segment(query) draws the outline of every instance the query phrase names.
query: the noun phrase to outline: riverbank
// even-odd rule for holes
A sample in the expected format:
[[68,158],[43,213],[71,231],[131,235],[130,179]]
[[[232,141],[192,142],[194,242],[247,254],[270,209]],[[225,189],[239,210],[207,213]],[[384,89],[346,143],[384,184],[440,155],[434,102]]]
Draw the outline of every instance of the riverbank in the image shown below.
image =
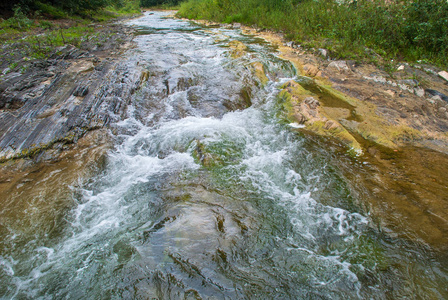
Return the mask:
[[237,0],[233,1],[225,0],[216,1],[208,0],[192,0],[183,2],[179,9],[179,15],[192,19],[204,19],[224,23],[232,23],[236,22],[262,29],[266,29],[284,33],[288,40],[301,45],[307,49],[316,48],[325,48],[332,57],[338,59],[349,59],[382,65],[387,68],[393,68],[398,60],[417,62],[425,62],[444,67],[448,67],[448,62],[445,54],[448,50],[448,33],[443,29],[448,19],[448,3],[444,0],[388,1],[381,0],[367,1],[336,1],[332,0],[314,1],[303,1],[287,0],[283,1],[261,0]]
[[[354,147],[362,152],[372,152],[369,148],[375,145],[388,148],[392,151],[404,146],[426,147],[447,154],[448,148],[448,78],[444,78],[445,71],[432,65],[402,63],[389,74],[376,65],[346,60],[333,60],[325,49],[307,50],[298,45],[287,41],[282,34],[269,31],[261,31],[255,28],[243,26],[239,24],[228,25],[206,21],[194,21],[209,26],[238,27],[243,33],[263,38],[277,48],[280,56],[294,64],[298,72],[298,82],[285,85],[281,95],[287,120],[302,126],[303,130],[323,136],[331,136],[350,147]],[[310,117],[310,106],[299,107],[307,96],[315,97],[317,109],[313,113],[315,117]],[[346,139],[340,138],[337,131],[333,132],[335,127],[344,129]]]

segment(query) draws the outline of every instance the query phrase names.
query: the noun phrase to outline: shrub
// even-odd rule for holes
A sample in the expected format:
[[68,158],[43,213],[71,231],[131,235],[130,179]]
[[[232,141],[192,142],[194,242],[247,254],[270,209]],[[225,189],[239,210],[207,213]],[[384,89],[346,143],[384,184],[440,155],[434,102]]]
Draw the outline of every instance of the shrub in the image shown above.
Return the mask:
[[21,6],[17,5],[16,5],[13,10],[14,10],[14,16],[8,19],[6,24],[13,28],[15,28],[21,30],[25,30],[29,28],[30,28],[33,23],[26,15],[23,8]]

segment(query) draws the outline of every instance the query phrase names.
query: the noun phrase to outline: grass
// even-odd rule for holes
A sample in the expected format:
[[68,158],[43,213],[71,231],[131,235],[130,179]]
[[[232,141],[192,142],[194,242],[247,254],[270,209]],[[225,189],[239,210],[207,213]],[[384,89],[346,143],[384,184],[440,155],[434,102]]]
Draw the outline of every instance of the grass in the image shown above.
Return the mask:
[[[5,27],[4,24],[0,24],[0,44],[5,47],[9,46],[15,48],[20,49],[19,53],[15,52],[11,52],[11,54],[20,54],[27,58],[40,59],[47,58],[58,47],[69,44],[79,48],[82,42],[93,38],[96,36],[95,29],[87,24],[80,22],[74,22],[74,25],[68,28],[64,28],[57,24],[49,21],[45,21],[43,22],[37,22],[25,30],[17,30],[9,27]],[[11,55],[10,59],[14,60],[16,55]]]
[[269,29],[284,33],[286,38],[309,48],[324,48],[328,50],[332,58],[353,59],[374,62],[382,60],[401,60],[426,62],[441,66],[448,66],[448,19],[448,2],[444,0],[425,0],[403,1],[368,0],[347,1],[321,0],[317,1],[311,0],[286,0],[282,1],[270,0],[189,0],[181,4],[178,14],[189,19],[204,19],[227,23],[237,22],[258,27],[262,29]]
[[96,29],[94,25],[100,22],[109,22],[110,20],[135,15],[140,12],[137,1],[129,1],[119,8],[111,6],[95,11],[85,11],[81,14],[74,15],[70,15],[65,11],[47,4],[36,2],[38,6],[41,10],[26,14],[20,7],[16,7],[14,11],[14,16],[6,20],[0,21],[0,45],[1,49],[0,54],[1,60],[0,65],[6,74],[14,71],[24,73],[27,69],[24,62],[35,59],[45,59],[57,53],[57,48],[66,45],[72,45],[81,49],[85,41],[100,47],[108,38],[107,34]]

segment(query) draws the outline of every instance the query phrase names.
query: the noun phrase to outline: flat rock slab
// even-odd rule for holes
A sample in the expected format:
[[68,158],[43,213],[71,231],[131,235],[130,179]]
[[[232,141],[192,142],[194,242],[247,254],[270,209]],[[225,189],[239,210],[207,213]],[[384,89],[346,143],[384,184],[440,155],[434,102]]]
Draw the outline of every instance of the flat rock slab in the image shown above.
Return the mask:
[[[8,87],[1,94],[17,100],[16,109],[6,109],[0,110],[0,162],[21,157],[31,156],[38,152],[49,148],[57,143],[74,143],[88,131],[107,126],[111,120],[122,115],[129,99],[133,93],[138,88],[140,73],[136,67],[130,68],[123,62],[117,63],[110,60],[105,60],[94,68],[92,62],[74,62],[75,66],[90,66],[90,72],[73,72],[71,68],[57,73],[51,77],[45,76],[37,76],[39,82],[25,88],[17,89],[16,85],[23,85],[23,81],[36,76],[30,75],[17,82],[12,78],[1,83]],[[34,99],[31,95],[37,95]]]
[[442,71],[438,73],[438,75],[447,81],[448,81],[448,72],[444,71]]

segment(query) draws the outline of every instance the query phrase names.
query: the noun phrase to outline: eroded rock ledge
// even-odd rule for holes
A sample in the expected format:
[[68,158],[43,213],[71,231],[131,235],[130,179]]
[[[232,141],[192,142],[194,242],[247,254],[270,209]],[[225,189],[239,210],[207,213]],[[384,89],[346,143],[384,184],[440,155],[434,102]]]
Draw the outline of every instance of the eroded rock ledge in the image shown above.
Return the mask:
[[141,82],[141,71],[137,68],[128,68],[119,56],[123,51],[132,47],[132,29],[121,25],[113,25],[106,28],[97,30],[108,30],[108,40],[103,47],[92,46],[90,50],[81,50],[73,46],[69,45],[56,49],[55,53],[49,60],[31,61],[25,73],[5,73],[0,80],[0,162],[25,157],[30,157],[49,148],[62,149],[68,144],[73,143],[90,131],[104,127],[124,113],[127,99],[139,86]]
[[[409,145],[428,148],[448,154],[448,80],[439,74],[445,74],[434,66],[422,65],[398,64],[388,72],[372,65],[340,60],[332,60],[322,48],[315,52],[306,51],[299,46],[292,43],[286,43],[279,34],[257,33],[269,41],[277,45],[282,57],[294,63],[300,74],[296,82],[321,104],[317,110],[319,117],[303,119],[305,109],[291,111],[290,107],[297,107],[297,98],[293,97],[291,105],[285,107],[290,121],[302,121],[305,130],[324,136],[332,136],[357,152],[367,151],[370,145],[374,144],[391,149],[398,149]],[[282,91],[283,96],[295,93],[290,88]],[[246,29],[246,33],[254,33],[254,29]]]

